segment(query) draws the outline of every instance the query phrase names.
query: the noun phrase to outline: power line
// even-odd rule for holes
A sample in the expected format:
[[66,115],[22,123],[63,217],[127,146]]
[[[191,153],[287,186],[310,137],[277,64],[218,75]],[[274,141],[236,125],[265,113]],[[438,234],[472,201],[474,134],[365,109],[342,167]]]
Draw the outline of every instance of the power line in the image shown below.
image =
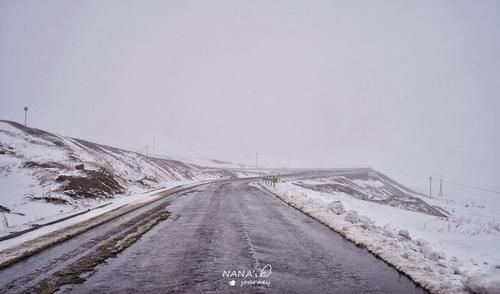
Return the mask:
[[[441,181],[445,183],[456,185],[468,188],[496,194],[500,195],[500,191],[497,191],[490,188],[484,187],[482,187],[478,185],[474,185],[465,183],[462,181],[453,181],[445,180],[444,177]],[[420,180],[425,181],[425,176],[410,175],[410,174],[395,172],[389,171],[386,173],[396,175],[413,178],[418,179],[422,179]]]
[[498,194],[500,194],[500,191],[496,191],[489,189],[476,186],[466,184],[462,183],[459,183],[451,181],[445,180],[441,180],[446,183],[453,184],[469,188],[483,191]]

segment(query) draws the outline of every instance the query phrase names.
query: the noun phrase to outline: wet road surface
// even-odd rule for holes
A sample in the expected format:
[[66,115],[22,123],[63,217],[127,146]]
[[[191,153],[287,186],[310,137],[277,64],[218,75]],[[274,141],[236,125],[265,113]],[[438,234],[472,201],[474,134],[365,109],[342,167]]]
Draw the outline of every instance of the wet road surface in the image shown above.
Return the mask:
[[161,222],[135,243],[115,257],[108,259],[80,284],[63,286],[59,291],[65,293],[191,293],[206,292],[219,293],[223,292],[294,293],[425,293],[408,279],[363,249],[357,247],[323,225],[287,205],[270,194],[250,185],[244,181],[231,181],[206,185],[168,198],[169,218]]

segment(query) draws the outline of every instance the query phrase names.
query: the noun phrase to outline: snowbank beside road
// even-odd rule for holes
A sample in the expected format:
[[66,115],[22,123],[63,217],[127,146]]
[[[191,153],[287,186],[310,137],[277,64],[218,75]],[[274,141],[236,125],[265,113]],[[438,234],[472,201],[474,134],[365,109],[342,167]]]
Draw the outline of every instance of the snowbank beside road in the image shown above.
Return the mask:
[[[320,192],[305,188],[291,181],[278,184],[275,188],[267,187],[276,195],[284,201],[327,225],[355,243],[364,246],[370,251],[409,276],[415,281],[433,293],[463,293],[467,291],[476,291],[480,293],[498,293],[500,281],[500,255],[497,250],[500,239],[499,233],[494,230],[476,230],[473,235],[467,230],[460,230],[461,224],[454,223],[454,218],[439,217],[382,204],[358,199],[344,192]],[[456,209],[452,207],[445,207],[451,211]]]
[[[89,204],[89,207],[94,208],[87,212],[71,218],[48,226],[44,226],[11,239],[0,242],[0,251],[1,251],[39,237],[57,230],[73,225],[89,219],[106,213],[124,206],[138,204],[145,202],[154,201],[157,197],[158,194],[168,190],[166,187],[149,192],[128,196],[119,196],[111,201],[106,202],[99,207],[97,207],[97,202],[94,206]],[[55,221],[67,216],[69,214],[56,214],[46,218],[44,223]],[[77,213],[84,210],[76,210],[71,213]]]

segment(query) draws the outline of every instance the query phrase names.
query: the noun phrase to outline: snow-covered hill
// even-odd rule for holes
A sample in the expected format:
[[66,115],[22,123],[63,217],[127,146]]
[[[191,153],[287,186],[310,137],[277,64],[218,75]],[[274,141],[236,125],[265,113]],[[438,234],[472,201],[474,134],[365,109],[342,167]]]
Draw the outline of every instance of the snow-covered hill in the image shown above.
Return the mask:
[[33,128],[29,128],[17,123],[8,121],[0,121],[0,214],[0,231],[12,230],[20,226],[33,224],[86,207],[91,207],[115,197],[125,197],[161,187],[170,187],[185,183],[203,180],[258,175],[259,171],[248,169],[241,170],[216,167],[207,167],[166,158],[150,157],[134,152],[59,135]]
[[309,178],[295,182],[295,185],[308,189],[320,192],[329,193],[344,193],[357,199],[400,208],[412,211],[419,212],[434,216],[445,217],[449,214],[444,209],[438,206],[432,206],[421,199],[419,194],[387,177],[381,173],[371,169],[362,169],[362,170],[351,172],[345,175]]
[[345,172],[335,176],[327,173],[304,177],[300,179],[289,178],[273,187],[268,187],[281,199],[324,223],[354,242],[361,245],[391,264],[433,293],[500,293],[500,255],[497,250],[500,243],[500,220],[498,212],[500,208],[500,199],[497,194],[481,195],[471,191],[466,195],[451,193],[451,187],[441,196],[430,198],[408,188],[372,169],[365,169]]

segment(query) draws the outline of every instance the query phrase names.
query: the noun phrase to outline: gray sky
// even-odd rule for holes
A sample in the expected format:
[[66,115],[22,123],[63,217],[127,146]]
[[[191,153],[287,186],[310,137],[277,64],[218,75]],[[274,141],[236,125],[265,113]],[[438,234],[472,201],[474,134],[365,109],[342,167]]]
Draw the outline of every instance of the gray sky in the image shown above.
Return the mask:
[[156,151],[160,153],[211,157],[248,163],[254,162],[255,151],[260,151],[264,165],[286,167],[289,155],[292,166],[327,167],[365,166],[419,175],[438,174],[500,188],[500,1],[156,1],[0,1],[0,118],[22,121],[24,104],[30,107],[30,126],[133,150],[142,149],[156,140]]

